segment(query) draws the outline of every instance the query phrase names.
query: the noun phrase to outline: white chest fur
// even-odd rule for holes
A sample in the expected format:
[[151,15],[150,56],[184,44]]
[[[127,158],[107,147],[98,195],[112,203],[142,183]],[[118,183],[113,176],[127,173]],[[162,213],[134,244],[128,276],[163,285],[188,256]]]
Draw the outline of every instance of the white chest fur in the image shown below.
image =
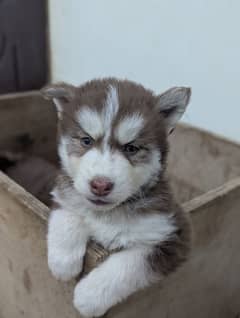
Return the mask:
[[162,214],[140,215],[127,216],[123,214],[118,214],[98,217],[93,214],[89,214],[84,216],[83,220],[86,226],[89,230],[89,235],[106,248],[111,249],[141,245],[154,245],[165,240],[174,232],[175,228],[171,215]]

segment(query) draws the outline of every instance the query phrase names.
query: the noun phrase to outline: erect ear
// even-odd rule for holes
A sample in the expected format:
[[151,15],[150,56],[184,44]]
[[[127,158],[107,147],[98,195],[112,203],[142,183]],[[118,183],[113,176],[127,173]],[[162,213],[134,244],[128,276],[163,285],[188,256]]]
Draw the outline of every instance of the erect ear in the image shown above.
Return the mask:
[[63,83],[59,83],[57,84],[51,84],[41,89],[41,93],[46,99],[53,100],[53,101],[56,106],[58,113],[62,113],[65,104],[69,103],[74,98],[75,94],[75,87],[71,85]]
[[167,127],[168,133],[171,133],[174,129],[177,123],[180,119],[184,113],[189,102],[191,94],[191,89],[186,87],[175,87],[168,90],[162,94],[158,96],[158,101],[156,106],[158,110],[162,115],[165,119]]

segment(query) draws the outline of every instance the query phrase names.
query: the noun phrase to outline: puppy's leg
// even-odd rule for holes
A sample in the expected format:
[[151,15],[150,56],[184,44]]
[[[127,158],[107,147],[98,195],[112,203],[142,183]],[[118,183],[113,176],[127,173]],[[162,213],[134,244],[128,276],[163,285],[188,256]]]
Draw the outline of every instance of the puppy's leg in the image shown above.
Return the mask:
[[51,271],[54,276],[58,279],[64,280],[68,280],[81,273],[83,260],[85,254],[88,235],[86,227],[83,222],[79,215],[75,215],[68,212],[62,209],[58,209],[53,211],[50,217],[48,228],[48,235],[47,239],[48,243],[48,264]]
[[156,280],[147,262],[147,250],[144,248],[136,248],[119,252],[110,256],[109,258],[98,267],[91,272],[77,284],[74,294],[74,304],[83,316],[90,317],[97,317],[102,315],[111,307],[124,299],[134,292],[147,286]]

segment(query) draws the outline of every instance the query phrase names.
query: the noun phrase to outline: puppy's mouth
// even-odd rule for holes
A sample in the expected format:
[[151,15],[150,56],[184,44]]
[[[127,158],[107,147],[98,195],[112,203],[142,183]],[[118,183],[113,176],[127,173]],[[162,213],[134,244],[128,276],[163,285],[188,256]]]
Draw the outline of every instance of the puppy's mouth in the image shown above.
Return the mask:
[[110,205],[114,203],[101,199],[93,198],[95,199],[91,198],[88,198],[88,202],[89,201],[95,205],[101,206],[108,205]]

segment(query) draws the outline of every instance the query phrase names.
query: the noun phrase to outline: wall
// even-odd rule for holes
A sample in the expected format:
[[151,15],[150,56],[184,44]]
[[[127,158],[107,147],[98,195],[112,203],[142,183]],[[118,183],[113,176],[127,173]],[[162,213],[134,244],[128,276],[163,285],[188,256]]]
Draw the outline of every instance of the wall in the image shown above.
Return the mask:
[[114,76],[135,80],[144,84],[155,91],[160,92],[173,85],[184,85],[191,86],[193,90],[192,101],[184,120],[190,123],[227,136],[233,139],[240,140],[240,107],[239,103],[240,99],[240,21],[239,17],[240,7],[240,0],[201,0],[197,1],[187,0],[130,0],[113,1],[109,0],[94,0],[90,1],[76,0],[49,0],[51,41],[52,81],[64,80],[77,84],[95,77]]

